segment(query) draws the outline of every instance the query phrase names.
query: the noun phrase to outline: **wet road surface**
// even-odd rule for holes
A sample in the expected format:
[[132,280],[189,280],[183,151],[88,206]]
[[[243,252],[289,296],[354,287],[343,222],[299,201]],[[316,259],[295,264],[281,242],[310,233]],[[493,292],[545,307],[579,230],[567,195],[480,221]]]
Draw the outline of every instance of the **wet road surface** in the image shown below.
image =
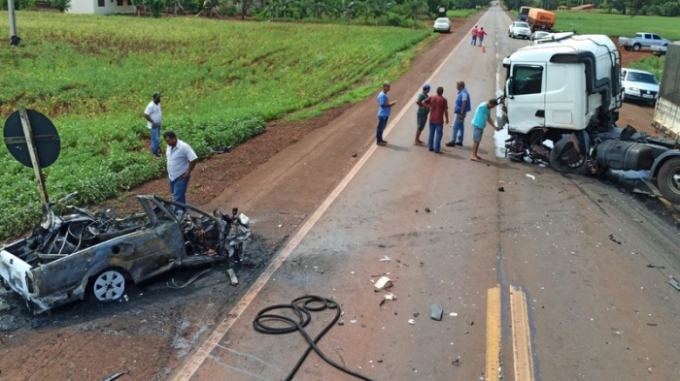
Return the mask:
[[[329,358],[374,380],[518,380],[665,380],[678,378],[680,293],[667,283],[671,276],[680,277],[678,232],[631,197],[593,179],[560,175],[552,170],[495,159],[492,129],[486,128],[481,153],[486,163],[471,162],[469,119],[464,148],[446,148],[443,156],[412,145],[415,128],[415,105],[409,104],[403,111],[392,114],[385,148],[371,148],[348,176],[291,239],[269,271],[208,340],[175,375],[173,380],[282,380],[308,346],[299,334],[263,335],[253,329],[252,320],[260,309],[310,294],[333,298],[345,312],[343,325],[336,325],[318,344]],[[475,106],[496,94],[498,60],[528,42],[508,39],[505,32],[510,21],[501,9],[491,9],[478,23],[489,31],[486,54],[464,41],[429,82],[435,88],[442,85],[451,104],[455,98],[455,81],[465,80]],[[299,380],[347,380],[352,378],[334,369],[312,352],[295,377]],[[392,279],[396,299],[379,305],[384,292],[374,292],[372,281],[385,274]],[[307,331],[315,335],[332,319],[332,313],[315,314]],[[441,322],[429,319],[431,304],[440,305],[445,313]],[[444,142],[451,136],[447,127]],[[413,102],[409,97],[398,102]]]

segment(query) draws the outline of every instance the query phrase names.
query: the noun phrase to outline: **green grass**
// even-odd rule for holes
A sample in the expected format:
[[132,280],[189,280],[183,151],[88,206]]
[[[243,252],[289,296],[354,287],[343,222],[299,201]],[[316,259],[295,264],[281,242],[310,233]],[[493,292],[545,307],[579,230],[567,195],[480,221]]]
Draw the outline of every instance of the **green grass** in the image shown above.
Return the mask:
[[[62,151],[59,161],[45,171],[49,193],[55,198],[72,191],[80,191],[82,203],[95,203],[118,195],[122,191],[164,174],[164,161],[152,159],[145,149],[144,140],[148,133],[141,115],[153,92],[164,92],[163,110],[165,130],[173,129],[202,156],[208,155],[212,146],[237,144],[262,131],[265,121],[293,115],[303,117],[314,111],[357,100],[375,90],[376,84],[385,79],[394,79],[407,70],[416,45],[429,34],[429,30],[411,30],[402,28],[217,21],[191,18],[140,19],[133,17],[106,17],[69,15],[35,12],[17,12],[17,22],[24,47],[17,49],[0,43],[0,116],[3,120],[21,104],[49,115],[61,133]],[[16,163],[3,146],[0,151],[0,238],[7,238],[33,224],[39,216],[39,199],[31,170]],[[7,12],[0,12],[0,30],[7,30]]]
[[450,18],[459,18],[463,19],[468,18],[474,15],[480,11],[476,9],[461,9],[457,10],[448,10],[446,15]]
[[656,77],[658,81],[661,81],[664,67],[665,63],[665,57],[660,57],[648,56],[638,60],[640,61],[630,62],[628,65],[629,67],[634,69],[643,70],[653,73]]
[[644,32],[657,33],[663,37],[673,41],[680,40],[680,18],[661,17],[651,16],[637,16],[633,17],[619,14],[609,14],[605,12],[592,12],[560,11],[557,14],[556,30],[571,30],[576,29],[579,34],[603,34],[614,37],[625,36],[632,36],[638,32]]

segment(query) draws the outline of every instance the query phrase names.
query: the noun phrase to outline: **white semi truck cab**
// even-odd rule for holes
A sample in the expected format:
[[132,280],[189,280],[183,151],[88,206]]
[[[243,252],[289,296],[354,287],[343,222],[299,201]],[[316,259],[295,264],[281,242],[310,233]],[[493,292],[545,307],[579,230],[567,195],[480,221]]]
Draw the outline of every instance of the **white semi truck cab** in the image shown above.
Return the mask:
[[518,50],[502,61],[507,74],[502,107],[502,122],[508,129],[510,137],[506,142],[506,156],[515,161],[548,162],[556,171],[598,175],[608,170],[650,170],[650,177],[664,196],[673,203],[680,204],[680,151],[675,140],[653,137],[636,131],[634,127],[619,128],[616,124],[622,102],[620,55],[614,43],[606,35],[577,35],[573,33],[556,33],[532,45]]

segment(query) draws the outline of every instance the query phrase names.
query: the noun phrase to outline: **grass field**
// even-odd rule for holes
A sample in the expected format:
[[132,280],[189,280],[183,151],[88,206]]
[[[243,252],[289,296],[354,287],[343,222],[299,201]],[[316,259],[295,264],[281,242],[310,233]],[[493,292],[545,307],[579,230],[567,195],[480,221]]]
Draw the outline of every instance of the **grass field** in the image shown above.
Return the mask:
[[[154,160],[146,151],[144,140],[148,133],[141,115],[153,92],[161,91],[163,95],[164,130],[173,129],[202,156],[208,155],[212,146],[234,145],[264,130],[266,120],[280,118],[300,110],[312,111],[361,99],[374,91],[382,80],[396,77],[408,69],[414,46],[429,34],[427,30],[330,25],[314,25],[218,21],[190,18],[141,19],[133,17],[80,16],[35,12],[17,12],[17,24],[25,46],[18,49],[0,43],[0,116],[3,120],[21,104],[51,116],[61,135],[62,149],[58,162],[46,170],[48,189],[54,199],[74,190],[81,192],[81,202],[91,203],[114,197],[124,190],[164,174],[165,160]],[[39,214],[39,199],[31,170],[15,162],[3,146],[0,151],[0,239],[15,234],[34,223]],[[7,30],[7,13],[0,12],[0,30]]]
[[459,10],[448,10],[446,14],[450,18],[467,18],[479,12],[479,10],[475,9],[463,9]]
[[638,32],[644,32],[657,33],[663,37],[673,41],[680,40],[680,18],[659,17],[647,16],[637,16],[633,17],[619,14],[612,14],[597,12],[583,12],[559,11],[557,14],[557,21],[555,27],[558,30],[571,30],[575,29],[581,34],[605,34],[611,36],[631,36]]

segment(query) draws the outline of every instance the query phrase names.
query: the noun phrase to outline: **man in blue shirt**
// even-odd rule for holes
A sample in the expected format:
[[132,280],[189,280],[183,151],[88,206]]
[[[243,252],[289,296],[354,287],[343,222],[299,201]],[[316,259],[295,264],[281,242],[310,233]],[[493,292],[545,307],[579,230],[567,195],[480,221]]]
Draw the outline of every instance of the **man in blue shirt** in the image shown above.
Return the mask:
[[490,111],[497,106],[497,99],[491,99],[488,101],[480,104],[476,109],[472,122],[473,136],[472,161],[481,162],[482,160],[477,154],[480,142],[481,142],[483,131],[487,123],[491,125],[496,131],[500,131],[500,128],[496,127],[491,117]]
[[376,134],[376,141],[377,145],[382,146],[387,145],[387,141],[383,140],[383,133],[386,126],[389,117],[391,112],[391,108],[397,103],[395,102],[390,102],[387,94],[390,89],[390,82],[384,82],[382,92],[378,96],[378,103],[379,107],[378,112],[378,124]]
[[456,145],[461,146],[463,145],[464,125],[466,114],[471,111],[470,100],[469,94],[463,81],[459,81],[457,84],[458,94],[455,105],[455,111],[454,122],[452,128],[452,136],[450,141],[445,145],[452,148]]

